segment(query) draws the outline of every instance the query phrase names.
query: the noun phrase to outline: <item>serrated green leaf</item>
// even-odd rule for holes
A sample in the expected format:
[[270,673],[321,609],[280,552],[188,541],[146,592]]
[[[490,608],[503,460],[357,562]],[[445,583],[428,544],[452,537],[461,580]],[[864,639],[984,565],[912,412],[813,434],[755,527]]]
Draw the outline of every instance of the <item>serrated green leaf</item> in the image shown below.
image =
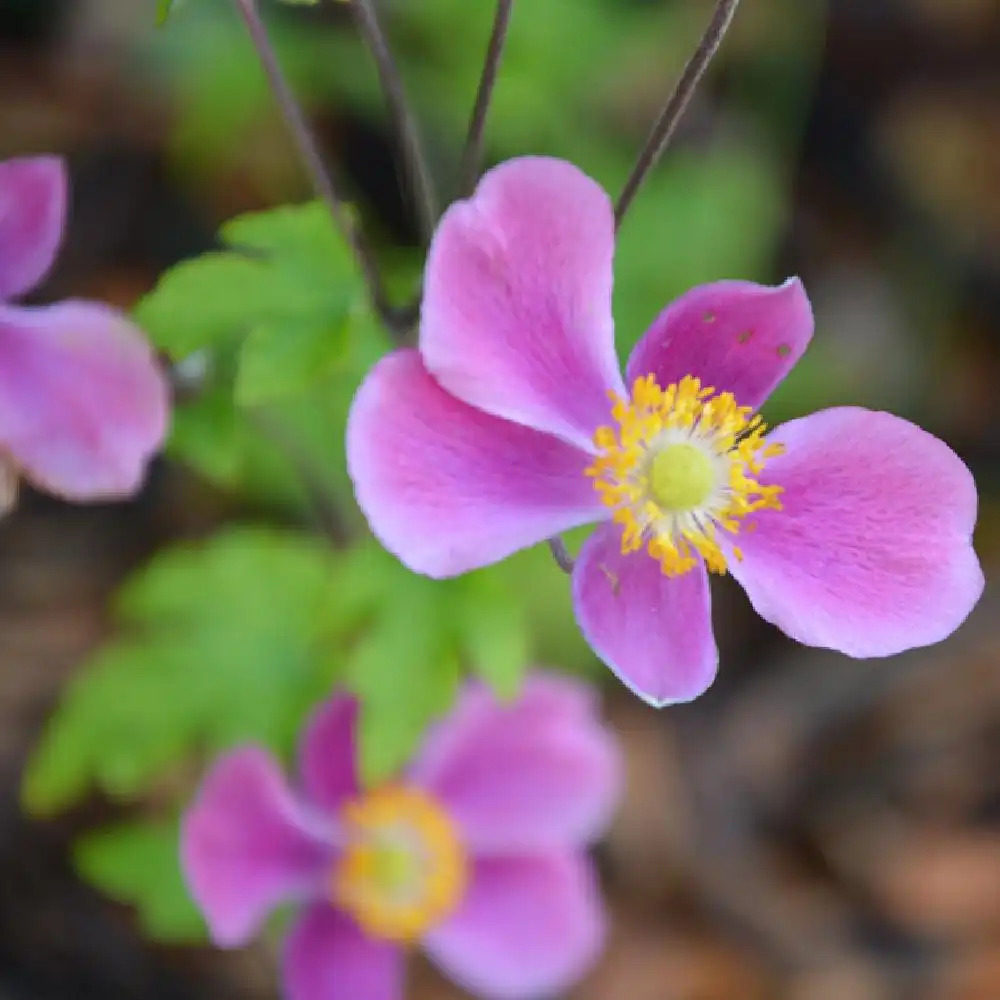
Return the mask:
[[436,581],[412,574],[395,559],[373,544],[357,548],[342,569],[342,595],[351,595],[338,611],[345,616],[339,627],[360,630],[360,639],[347,656],[343,680],[362,700],[360,755],[363,778],[369,783],[388,778],[411,756],[430,723],[449,710],[465,669],[484,678],[504,698],[516,696],[530,655],[530,639],[524,606],[513,583],[497,566],[454,581]]
[[[244,489],[268,499],[301,506],[307,495],[301,486],[301,469],[288,459],[287,438],[296,439],[296,448],[334,493],[345,488],[342,449],[330,441],[341,438],[349,402],[364,371],[387,349],[386,335],[371,308],[351,256],[322,204],[314,202],[243,215],[222,226],[222,235],[232,248],[181,263],[164,274],[156,288],[139,303],[135,316],[154,342],[178,360],[204,350],[209,373],[193,398],[178,407],[167,451],[191,464],[213,482],[230,489]],[[233,395],[240,406],[268,412],[244,415],[234,410]],[[275,443],[261,427],[278,428],[282,441]]]
[[344,361],[347,349],[349,301],[345,300],[343,314],[338,317],[331,316],[319,324],[312,319],[279,323],[263,323],[255,328],[245,340],[241,351],[235,386],[235,400],[242,406],[254,406],[300,392],[319,381]]
[[235,528],[222,532],[206,544],[180,547],[161,554],[121,590],[115,612],[127,635],[100,650],[73,683],[45,732],[27,768],[23,788],[24,803],[33,813],[48,814],[73,802],[91,783],[114,795],[133,795],[178,759],[196,749],[217,749],[242,740],[258,741],[282,753],[289,752],[306,711],[330,690],[340,657],[326,618],[338,592],[338,557],[302,535],[259,529]]
[[113,898],[136,906],[145,930],[156,939],[180,943],[201,941],[207,936],[204,921],[185,888],[179,863],[178,830],[176,823],[136,822],[103,829],[86,835],[76,842],[73,861],[82,876]]
[[321,202],[313,202],[244,215],[225,224],[220,232],[231,251],[210,253],[182,262],[165,272],[155,289],[138,303],[134,316],[153,342],[179,361],[200,348],[232,342],[261,327],[338,331],[352,306],[360,310],[367,297],[347,248]]
[[228,246],[244,251],[252,249],[281,260],[284,265],[294,269],[305,267],[311,279],[319,273],[339,273],[353,268],[351,254],[332,222],[327,206],[319,200],[305,203],[280,206],[260,212],[245,213],[226,222],[220,227],[220,235]]
[[248,332],[254,324],[281,307],[290,291],[275,284],[267,261],[215,251],[177,264],[162,275],[155,289],[139,301],[134,312],[136,320],[156,345],[179,361],[199,349]]
[[360,764],[363,779],[370,784],[389,777],[408,760],[430,722],[447,711],[453,702],[461,676],[461,650],[451,617],[454,609],[454,586],[414,575],[374,543],[353,549],[342,568],[341,599],[330,625],[341,631],[357,631],[358,639],[346,657],[342,682],[361,699]]

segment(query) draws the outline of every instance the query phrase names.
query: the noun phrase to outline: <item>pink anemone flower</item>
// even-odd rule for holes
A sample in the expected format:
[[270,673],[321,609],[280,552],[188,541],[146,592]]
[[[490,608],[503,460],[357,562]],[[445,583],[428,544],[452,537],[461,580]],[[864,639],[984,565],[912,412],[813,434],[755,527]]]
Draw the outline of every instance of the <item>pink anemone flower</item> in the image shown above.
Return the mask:
[[289,901],[302,906],[284,946],[283,981],[289,1000],[399,1000],[403,991],[406,946],[419,942],[441,969],[473,994],[498,1000],[522,1000],[559,994],[587,971],[603,944],[604,926],[597,879],[585,848],[605,830],[617,801],[622,779],[617,744],[598,718],[592,690],[568,679],[538,673],[528,678],[518,702],[502,706],[480,685],[468,685],[451,715],[432,728],[411,764],[393,781],[367,790],[360,787],[355,761],[356,702],[337,696],[316,711],[301,745],[299,788],[291,789],[271,756],[254,747],[235,750],[218,760],[183,820],[181,851],[187,882],[217,944],[230,947],[248,942],[274,906]]
[[49,271],[61,241],[67,214],[67,178],[62,161],[54,157],[31,157],[0,162],[0,513],[13,505],[20,475],[42,490],[75,501],[128,497],[140,488],[148,460],[159,448],[165,435],[168,413],[168,387],[141,332],[118,311],[96,302],[68,300],[47,306],[17,306],[10,302],[36,286]]
[[567,162],[522,157],[487,172],[472,198],[449,207],[434,236],[427,263],[418,350],[398,350],[377,363],[356,394],[347,431],[348,464],[358,502],[380,542],[413,571],[446,578],[481,567],[572,527],[601,521],[578,555],[571,579],[575,613],[588,643],[630,689],[655,707],[694,699],[712,683],[719,661],[711,624],[708,572],[732,572],[761,616],[801,642],[859,657],[884,656],[944,639],[965,619],[982,591],[984,579],[971,543],[978,498],[970,471],[944,443],[900,418],[855,407],[835,407],[786,424],[767,435],[757,410],[803,354],[814,330],[810,302],[797,278],[773,288],[731,279],[697,287],[666,307],[634,348],[622,379],[616,357],[611,306],[614,223],[611,203],[601,187]]

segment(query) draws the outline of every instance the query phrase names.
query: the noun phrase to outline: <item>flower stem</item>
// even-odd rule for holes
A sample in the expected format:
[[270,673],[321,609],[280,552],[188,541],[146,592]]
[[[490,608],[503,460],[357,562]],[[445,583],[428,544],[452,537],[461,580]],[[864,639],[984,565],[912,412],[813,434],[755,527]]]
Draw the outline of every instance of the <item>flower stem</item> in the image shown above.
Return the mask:
[[561,570],[567,574],[572,574],[574,568],[575,562],[573,558],[570,554],[561,536],[557,535],[549,539],[548,543],[553,558]]
[[460,194],[464,196],[472,193],[481,170],[485,122],[501,61],[514,0],[498,0],[492,32],[489,40],[481,78],[471,118],[460,170]]
[[332,178],[325,168],[312,132],[279,64],[254,0],[237,0],[236,6],[245,24],[277,104],[316,194],[326,205],[338,230],[351,248],[374,307],[390,328],[395,329],[395,310],[388,301],[374,256],[344,199],[339,194]]
[[668,146],[693,94],[719,47],[734,17],[739,0],[717,0],[713,17],[696,51],[687,64],[674,90],[657,119],[637,159],[635,166],[620,195],[615,208],[616,229],[620,224],[647,175]]
[[373,0],[348,0],[359,30],[375,61],[378,73],[401,149],[404,165],[415,201],[418,224],[425,241],[429,241],[437,220],[436,196],[430,172],[415,119],[409,108],[402,81],[379,21]]

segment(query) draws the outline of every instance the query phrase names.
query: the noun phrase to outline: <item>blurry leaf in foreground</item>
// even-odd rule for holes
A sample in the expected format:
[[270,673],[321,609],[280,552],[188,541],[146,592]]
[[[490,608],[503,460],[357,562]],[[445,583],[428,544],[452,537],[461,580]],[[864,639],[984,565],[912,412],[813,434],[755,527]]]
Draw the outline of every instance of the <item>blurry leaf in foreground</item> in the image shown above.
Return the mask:
[[175,763],[198,751],[210,751],[250,739],[282,753],[290,752],[298,726],[315,701],[327,694],[338,677],[363,700],[362,767],[369,781],[387,776],[405,760],[432,720],[449,709],[464,669],[481,676],[505,699],[516,695],[532,651],[525,595],[515,579],[496,566],[452,581],[435,581],[413,574],[373,543],[334,553],[306,537],[264,529],[230,528],[203,545],[178,547],[159,556],[124,587],[117,602],[117,616],[126,633],[96,653],[88,667],[72,684],[29,763],[23,789],[26,806],[35,813],[51,813],[77,800],[92,784],[113,795],[135,795]]
[[151,937],[166,941],[186,942],[204,939],[206,933],[203,919],[191,900],[184,885],[179,864],[177,823],[139,822],[104,829],[84,836],[75,845],[74,862],[81,875],[114,899],[137,906],[144,929]]
[[70,688],[48,726],[27,770],[23,792],[29,810],[48,814],[73,802],[93,783],[114,795],[136,794],[173,763],[196,750],[221,748],[242,740],[253,740],[288,753],[303,715],[332,686],[336,661],[326,639],[329,606],[336,601],[338,582],[336,556],[306,537],[260,529],[232,528],[199,546],[183,546],[163,553],[128,583],[119,596],[117,616],[129,633],[100,650]]

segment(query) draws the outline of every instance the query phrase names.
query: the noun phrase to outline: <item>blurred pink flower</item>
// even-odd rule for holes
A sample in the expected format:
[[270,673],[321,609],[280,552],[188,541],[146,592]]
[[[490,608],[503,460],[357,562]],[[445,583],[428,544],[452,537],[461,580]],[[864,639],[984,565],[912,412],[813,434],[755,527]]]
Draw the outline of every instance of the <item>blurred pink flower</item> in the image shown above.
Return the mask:
[[140,487],[148,460],[163,442],[168,416],[168,388],[142,333],[119,312],[95,302],[69,300],[48,306],[16,306],[10,303],[39,283],[52,265],[62,237],[67,211],[67,179],[62,161],[54,157],[19,158],[0,163],[0,510],[12,506],[20,474],[38,488],[72,500],[91,500],[129,496]]
[[267,752],[249,746],[224,755],[215,765],[183,821],[181,852],[187,881],[218,945],[236,947],[251,939],[273,906],[289,901],[302,906],[284,949],[284,985],[289,1000],[398,1000],[403,994],[405,947],[419,940],[430,957],[460,985],[482,997],[512,1000],[556,995],[586,972],[603,943],[604,927],[597,878],[585,849],[607,826],[621,786],[618,746],[598,719],[591,690],[568,679],[539,674],[529,677],[516,704],[500,705],[483,686],[469,685],[451,715],[431,730],[411,765],[395,781],[370,790],[360,788],[355,761],[356,703],[348,697],[335,697],[317,711],[305,733],[300,756],[300,788],[292,790]]
[[768,435],[756,411],[803,354],[814,330],[811,305],[797,278],[775,288],[728,280],[697,287],[666,307],[634,349],[622,380],[615,352],[611,304],[614,225],[612,205],[601,187],[567,162],[525,157],[505,163],[485,175],[474,195],[447,210],[431,244],[425,280],[419,349],[394,352],[377,363],[356,395],[347,430],[348,463],[358,502],[377,537],[412,570],[439,578],[465,573],[580,524],[603,522],[583,546],[571,579],[576,616],[591,647],[636,694],[655,706],[691,700],[712,684],[719,662],[711,625],[708,571],[732,573],[761,615],[798,641],[860,657],[883,656],[944,639],[965,619],[981,593],[984,578],[971,544],[978,497],[970,471],[946,445],[913,425],[886,413],[839,406],[787,424]]

